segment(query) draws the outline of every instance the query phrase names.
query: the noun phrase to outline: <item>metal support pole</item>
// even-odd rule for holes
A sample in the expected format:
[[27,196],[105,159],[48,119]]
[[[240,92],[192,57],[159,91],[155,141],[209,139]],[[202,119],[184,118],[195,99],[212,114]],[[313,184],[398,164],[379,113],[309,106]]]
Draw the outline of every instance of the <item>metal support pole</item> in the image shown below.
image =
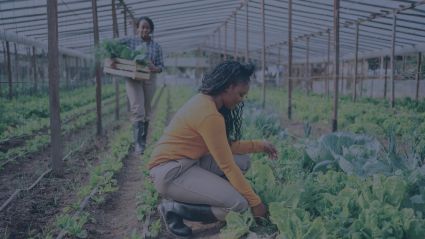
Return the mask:
[[[218,46],[220,50],[221,50],[223,55],[223,59],[225,59],[224,57],[225,51],[224,53],[224,49],[222,49],[222,40],[221,33],[221,29],[222,28],[218,29],[218,44],[219,42]],[[221,58],[220,60],[222,60]]]
[[[97,134],[98,136],[102,135],[102,114],[101,93],[101,72],[99,59],[95,58],[96,79],[96,102],[97,124]],[[99,45],[99,29],[98,24],[97,9],[97,5],[96,0],[92,0],[93,25],[94,32],[94,42],[96,49]]]
[[225,22],[224,33],[224,60],[227,60],[227,22]]
[[249,14],[248,10],[249,12],[249,7],[248,5],[249,1],[247,1],[246,4],[246,47],[245,58],[245,62],[248,63],[249,61]]
[[310,77],[310,63],[309,59],[310,55],[310,37],[307,37],[306,40],[306,61],[305,74],[307,89],[307,94],[311,94],[310,93],[312,89],[312,83]]
[[288,115],[288,119],[291,120],[292,116],[292,52],[293,48],[292,35],[292,0],[288,0],[288,41],[287,39],[288,45],[288,110],[287,108]]
[[418,52],[417,66],[416,83],[416,90],[415,99],[418,104],[419,98],[419,93],[420,83],[421,71],[422,57],[422,53],[420,52]]
[[128,34],[128,29],[127,16],[127,12],[125,8],[123,12],[124,14],[124,35],[127,36]]
[[282,65],[281,60],[281,48],[279,45],[278,50],[278,62],[277,64],[278,68],[278,72],[277,79],[279,82],[280,84],[281,78],[280,80],[281,74],[281,63]]
[[344,71],[345,67],[344,60],[343,60],[339,63],[341,63],[340,66],[341,66],[340,69],[340,92],[342,96],[344,93],[344,75],[345,77]]
[[384,68],[384,64],[385,56],[381,56],[380,61],[380,65],[379,78],[379,82],[383,82],[382,81],[384,77],[384,73],[383,72]]
[[63,57],[65,78],[65,88],[68,89],[70,88],[70,82],[68,68],[69,67],[68,64],[68,58],[65,54]]
[[234,52],[234,60],[237,60],[237,12],[235,12],[234,21],[234,40],[233,44]]
[[[77,69],[74,75],[75,79],[76,77],[76,81],[77,83],[80,78],[81,78],[81,74],[79,68],[80,70],[80,63],[81,59],[77,57],[75,59],[75,66],[76,66],[75,68]],[[73,84],[73,88],[74,90],[75,86],[76,83]]]
[[16,43],[12,44],[14,45],[14,55],[15,55],[14,59],[15,67],[14,65],[15,75],[15,80],[16,82],[20,82],[21,80],[19,78],[19,57],[17,49],[17,45]]
[[34,88],[34,92],[37,92],[38,88],[37,70],[36,57],[36,49],[33,45],[32,50],[32,62],[33,76]]
[[330,58],[331,40],[331,32],[332,31],[328,30],[328,39],[327,56],[327,72],[328,76],[326,78],[325,82],[326,94],[328,98],[330,94],[329,85],[329,78],[331,77],[330,64],[331,66]]
[[362,74],[360,78],[360,97],[364,96],[363,95],[363,84],[364,80],[366,77],[367,73],[367,69],[366,58],[363,58],[362,61],[362,65],[361,63]]
[[358,70],[358,64],[359,38],[359,24],[360,23],[356,22],[356,26],[355,43],[355,54],[354,71],[354,75],[353,92],[352,99],[355,103],[356,102],[357,94],[357,88]]
[[8,97],[10,99],[12,99],[13,95],[12,78],[11,60],[10,53],[10,45],[8,41],[6,41],[6,53],[7,63],[8,81],[9,90]]
[[385,55],[384,60],[385,58],[385,64],[384,79],[384,99],[388,98],[387,97],[387,87],[388,71],[388,59]]
[[60,108],[59,85],[59,56],[58,33],[58,15],[57,0],[49,0],[47,3],[48,31],[48,56],[49,64],[48,62],[49,94],[50,124],[51,146],[51,157],[52,169],[55,176],[61,177],[63,176],[64,162],[62,159],[62,146],[61,129]]
[[[120,98],[119,91],[119,82],[114,75],[112,75],[112,79],[115,89],[115,120],[119,120],[120,116],[120,109],[119,104],[120,106],[119,99]],[[113,31],[113,38],[118,38],[119,36],[119,32],[117,19],[116,8],[115,0],[112,0],[111,4],[112,6],[112,15],[113,25],[112,23]]]
[[265,0],[261,0],[261,8],[262,26],[262,79],[263,83],[262,92],[262,107],[264,110],[265,106],[265,100],[266,88],[265,69],[265,57],[266,51],[265,40],[266,42],[265,35]]
[[116,8],[115,0],[111,0],[112,16],[112,22],[113,36],[114,38],[118,38],[119,36],[119,32],[117,19]]
[[394,107],[395,105],[395,70],[396,64],[395,55],[395,51],[396,33],[397,13],[398,12],[394,11],[393,15],[393,19],[392,38],[391,57],[391,107]]
[[335,68],[334,89],[334,107],[332,123],[332,130],[333,132],[337,131],[338,126],[337,122],[338,112],[338,92],[339,70],[339,61],[340,55],[339,57],[340,52],[339,37],[339,16],[340,4],[340,0],[334,0],[334,27],[335,59]]

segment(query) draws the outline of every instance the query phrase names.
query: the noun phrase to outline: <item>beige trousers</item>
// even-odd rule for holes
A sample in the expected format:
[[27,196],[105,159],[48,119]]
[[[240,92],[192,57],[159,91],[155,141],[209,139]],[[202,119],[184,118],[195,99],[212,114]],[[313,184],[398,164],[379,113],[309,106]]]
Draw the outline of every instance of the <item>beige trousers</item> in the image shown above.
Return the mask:
[[[194,160],[185,158],[178,160],[173,160],[159,165],[151,169],[150,173],[157,191],[165,198],[181,202],[195,204],[203,204],[210,205],[213,213],[218,220],[224,220],[229,211],[241,212],[249,208],[247,200],[226,180],[223,172],[217,165],[211,155],[207,155],[198,160]],[[236,163],[244,173],[250,168],[250,158],[246,155],[234,155],[234,159]]]
[[128,78],[126,80],[126,88],[127,94],[130,104],[130,122],[135,123],[141,121],[150,121],[152,112],[151,103],[153,97],[156,89],[156,75],[152,74],[151,80],[135,80]]

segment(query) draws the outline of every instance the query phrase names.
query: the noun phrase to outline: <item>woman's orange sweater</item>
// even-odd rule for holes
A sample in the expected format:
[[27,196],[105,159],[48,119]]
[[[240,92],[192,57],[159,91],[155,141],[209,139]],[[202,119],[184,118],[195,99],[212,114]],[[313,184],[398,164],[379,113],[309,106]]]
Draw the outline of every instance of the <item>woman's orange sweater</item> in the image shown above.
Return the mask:
[[246,198],[251,207],[261,204],[261,200],[251,187],[236,164],[233,159],[233,154],[245,154],[258,152],[262,152],[264,147],[262,141],[258,141],[246,140],[233,142],[230,147],[227,139],[224,118],[218,111],[216,105],[211,96],[203,94],[197,94],[188,101],[175,115],[159,140],[156,144],[151,156],[151,160],[148,166],[150,169],[164,162],[186,158],[197,160],[205,154],[210,153],[233,187]]

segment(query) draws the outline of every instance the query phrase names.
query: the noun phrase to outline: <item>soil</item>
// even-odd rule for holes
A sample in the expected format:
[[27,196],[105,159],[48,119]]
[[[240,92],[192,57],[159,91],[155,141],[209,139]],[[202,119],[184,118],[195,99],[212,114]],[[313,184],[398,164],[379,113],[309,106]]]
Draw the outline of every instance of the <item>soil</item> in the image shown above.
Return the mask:
[[[95,139],[91,139],[82,145],[81,149],[73,153],[65,162],[65,168],[63,176],[59,178],[49,173],[30,191],[21,191],[18,197],[9,204],[7,208],[0,212],[0,238],[45,238],[48,232],[55,228],[56,215],[62,211],[65,207],[70,205],[76,201],[76,192],[79,186],[88,180],[90,165],[96,165],[99,160],[98,155],[107,149],[108,145],[108,134],[117,129],[115,126],[110,128],[101,138]],[[50,147],[47,147],[44,151],[30,155],[15,162],[7,164],[0,172],[0,201],[2,205],[13,193],[17,189],[21,189],[29,187],[49,166],[50,162]],[[92,124],[71,135],[68,135],[63,138],[64,146],[78,144],[78,146],[84,141],[87,136],[87,132],[95,128]]]
[[138,236],[142,233],[137,217],[137,194],[143,191],[143,178],[140,167],[142,166],[142,161],[138,155],[130,154],[124,161],[124,165],[117,177],[119,190],[107,196],[107,198],[105,202],[97,208],[93,207],[90,209],[93,222],[86,225],[89,234],[87,238],[95,238],[110,239],[130,237],[133,232],[136,232]]

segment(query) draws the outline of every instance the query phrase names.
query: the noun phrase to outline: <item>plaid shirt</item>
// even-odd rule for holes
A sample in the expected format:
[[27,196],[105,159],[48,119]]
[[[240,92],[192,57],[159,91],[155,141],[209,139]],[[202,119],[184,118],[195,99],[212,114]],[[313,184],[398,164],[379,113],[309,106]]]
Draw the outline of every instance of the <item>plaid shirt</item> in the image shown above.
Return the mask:
[[140,48],[142,47],[148,49],[147,53],[148,53],[149,58],[155,66],[160,68],[162,72],[164,66],[162,50],[162,49],[160,45],[152,40],[148,42],[143,41],[143,39],[139,37],[126,37],[128,38],[123,38],[119,40],[119,42],[127,45],[131,50],[135,50]]

